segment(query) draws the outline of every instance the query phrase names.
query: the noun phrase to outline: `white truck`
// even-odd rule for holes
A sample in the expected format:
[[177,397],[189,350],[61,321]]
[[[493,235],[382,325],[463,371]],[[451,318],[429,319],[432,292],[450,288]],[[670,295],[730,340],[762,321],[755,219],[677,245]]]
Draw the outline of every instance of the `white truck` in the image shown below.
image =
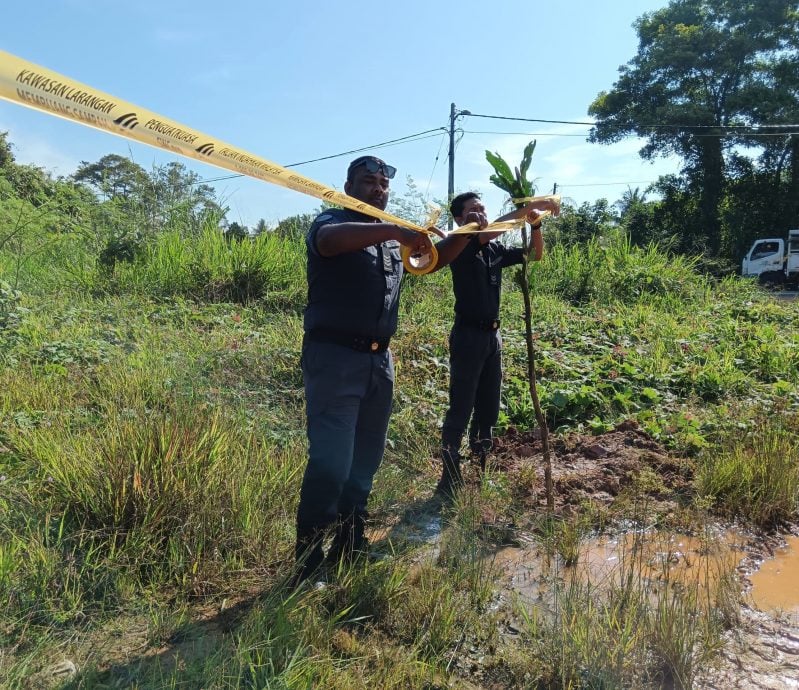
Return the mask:
[[775,238],[757,239],[742,260],[742,275],[757,277],[761,284],[784,284],[795,288],[799,283],[799,229],[790,229],[787,239]]

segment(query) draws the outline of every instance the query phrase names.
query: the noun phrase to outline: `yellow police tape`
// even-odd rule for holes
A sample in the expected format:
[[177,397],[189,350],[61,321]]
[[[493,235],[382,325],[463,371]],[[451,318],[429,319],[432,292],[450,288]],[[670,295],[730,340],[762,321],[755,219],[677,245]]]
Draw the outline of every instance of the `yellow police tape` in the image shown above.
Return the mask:
[[[527,221],[527,217],[531,210],[530,205],[517,210],[518,218],[501,221],[496,221],[481,230],[477,223],[469,223],[450,232],[447,236],[470,234],[492,233],[497,234],[520,228]],[[437,252],[433,244],[432,253],[417,255],[412,255],[407,247],[402,247],[402,255],[406,270],[415,275],[422,275],[432,271],[437,262]],[[524,200],[526,204],[544,201],[551,201],[557,204],[558,213],[560,208],[560,196],[551,196],[529,197]],[[539,213],[536,219],[537,223],[536,228],[540,228],[540,222],[545,218],[553,215],[553,211],[546,210]]]
[[[16,103],[213,165],[303,193],[380,220],[432,236],[435,232],[388,213],[263,158],[259,157],[143,108],[122,100],[57,73],[0,50],[0,97]],[[403,247],[403,260],[408,271],[415,274],[428,273],[436,267],[437,251],[429,257],[412,257],[409,250]]]
[[431,252],[423,254],[412,254],[410,248],[403,246],[401,248],[401,254],[405,270],[413,275],[424,275],[432,271],[435,267],[438,261],[438,252],[434,244],[432,245]]

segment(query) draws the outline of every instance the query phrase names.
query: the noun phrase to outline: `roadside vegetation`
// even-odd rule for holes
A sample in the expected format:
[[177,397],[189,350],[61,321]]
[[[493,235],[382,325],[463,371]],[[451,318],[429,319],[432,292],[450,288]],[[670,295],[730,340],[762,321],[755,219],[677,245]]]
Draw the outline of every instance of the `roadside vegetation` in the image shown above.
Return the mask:
[[[69,279],[75,253],[31,255],[14,288],[5,281],[0,294],[0,592],[2,616],[0,670],[8,687],[182,687],[440,687],[472,677],[519,687],[613,687],[673,679],[689,688],[698,666],[707,663],[735,618],[737,590],[732,568],[711,587],[650,589],[631,548],[627,576],[611,584],[569,578],[565,570],[581,540],[615,524],[646,524],[634,492],[646,495],[647,476],[630,489],[628,508],[611,515],[587,504],[575,513],[550,518],[518,501],[512,483],[526,478],[499,474],[465,493],[456,511],[445,517],[437,550],[399,538],[378,540],[389,559],[344,570],[327,589],[291,593],[285,583],[292,548],[294,508],[305,457],[302,384],[298,367],[304,282],[302,242],[271,235],[233,244],[206,226],[188,240],[176,232],[159,234],[132,262]],[[601,433],[628,419],[692,465],[697,480],[663,528],[698,529],[717,518],[736,517],[769,527],[795,519],[797,492],[796,414],[799,407],[799,313],[795,303],[779,303],[740,279],[708,279],[689,260],[652,247],[635,247],[620,231],[611,229],[584,244],[555,246],[531,275],[542,406],[555,433]],[[447,274],[408,281],[396,346],[398,385],[386,460],[376,480],[372,522],[390,533],[408,507],[426,500],[433,487],[438,426],[446,407],[446,348],[451,300]],[[490,556],[502,542],[497,525],[518,524],[551,555],[550,595],[541,607],[495,599],[502,574]],[[509,282],[502,317],[507,359],[502,428],[530,429],[535,420],[526,385],[521,293]],[[78,674],[46,675],[66,658],[76,663]],[[32,279],[46,272],[64,279],[60,291]],[[514,635],[503,634],[512,618]]]
[[[555,688],[694,687],[739,621],[741,587],[734,561],[716,549],[733,522],[746,535],[769,534],[796,524],[799,482],[799,302],[780,301],[733,274],[742,253],[763,229],[780,232],[797,222],[797,136],[756,138],[757,125],[796,121],[796,13],[782,1],[760,10],[707,0],[690,0],[646,16],[638,24],[642,55],[589,109],[598,122],[591,135],[599,143],[632,133],[649,137],[646,155],[675,151],[686,161],[682,176],[661,179],[651,190],[628,190],[618,203],[564,204],[561,217],[547,221],[545,259],[528,267],[538,396],[552,438],[556,509],[545,511],[535,435],[536,412],[530,398],[521,277],[508,270],[501,313],[505,375],[499,433],[516,454],[469,481],[452,511],[428,511],[435,478],[439,427],[447,405],[447,343],[453,304],[449,273],[405,279],[395,354],[397,383],[387,449],[371,501],[371,538],[382,559],[341,567],[326,587],[289,588],[296,504],[306,453],[300,354],[305,286],[303,235],[310,216],[247,228],[226,219],[224,201],[178,162],[150,170],[114,154],[81,166],[67,179],[16,161],[8,137],[0,132],[0,685],[4,688]],[[580,468],[564,472],[557,451],[580,446],[596,456],[609,451],[601,442],[621,430],[633,428],[649,462],[609,477],[600,491],[582,490]],[[601,535],[619,535],[618,568],[608,574],[591,568],[587,548]],[[509,587],[508,547],[536,554],[530,589]],[[676,571],[672,536],[688,535],[702,544],[689,579]],[[414,185],[390,210],[418,220],[428,212]],[[683,56],[703,77],[687,82],[673,54]],[[652,121],[681,122],[687,129],[652,130]],[[710,122],[718,137],[690,134]],[[728,123],[751,126],[727,137]],[[728,59],[730,51],[747,51],[748,60]],[[739,157],[741,144],[761,156]]]

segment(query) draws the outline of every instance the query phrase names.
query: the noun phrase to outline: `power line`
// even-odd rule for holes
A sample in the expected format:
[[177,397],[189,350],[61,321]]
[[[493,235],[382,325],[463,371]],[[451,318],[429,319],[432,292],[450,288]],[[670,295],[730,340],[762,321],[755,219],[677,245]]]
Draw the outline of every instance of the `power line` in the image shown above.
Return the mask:
[[517,121],[532,122],[554,124],[585,125],[590,126],[594,126],[596,122],[582,122],[559,120],[536,119],[532,118],[525,118],[505,116],[478,114],[469,112],[468,116],[473,117]]
[[[353,154],[354,153],[395,145],[402,143],[408,143],[433,137],[439,135],[439,132],[446,132],[446,128],[441,127],[390,140],[376,144],[318,158],[290,164],[283,166],[287,168],[296,167],[303,165]],[[212,178],[199,180],[191,184],[201,184],[243,177],[243,174],[233,174]]]
[[232,174],[214,178],[202,179],[191,183],[192,185],[197,184],[202,184],[236,178],[245,176],[241,174]]
[[438,164],[442,147],[445,140],[445,134],[442,134],[439,146],[430,175],[425,193],[425,201],[429,201],[429,194],[430,188],[435,171]]
[[386,146],[418,138],[429,138],[421,136],[432,133],[436,133],[447,130],[443,127],[439,127],[403,137],[386,141],[380,143],[318,158],[290,164],[283,166],[288,168],[295,167],[318,161],[326,160]]
[[585,137],[587,134],[546,133],[511,132],[492,131],[484,130],[461,130],[463,133],[476,134],[507,135],[529,136],[540,137],[552,136],[553,137]]
[[[508,132],[502,131],[480,130],[460,130],[465,133],[477,134],[540,137],[579,137],[583,138],[587,136],[586,134],[547,133]],[[744,134],[749,137],[777,137],[794,136],[799,135],[799,131],[795,133],[775,132],[770,133],[766,132],[752,132]],[[719,134],[707,134],[697,133],[692,136],[702,138],[708,138],[726,136],[740,135],[740,133],[730,132]],[[619,136],[620,139],[633,138],[642,138],[635,134],[625,134]]]
[[646,180],[648,181],[637,181],[615,182],[593,183],[570,184],[568,183],[558,183],[558,188],[577,187],[585,187],[608,186],[640,184],[653,184],[657,181]]
[[[799,124],[787,124],[755,125],[695,125],[673,124],[662,124],[640,125],[646,129],[676,129],[693,130],[714,129],[735,131],[743,129],[754,130],[753,132],[744,132],[744,134],[757,135],[757,130],[766,129],[794,129],[799,130]],[[574,125],[595,127],[598,122],[556,120],[516,117],[496,115],[479,114],[463,111],[464,116],[503,120],[556,124]],[[781,135],[789,134],[793,132],[780,132]],[[720,136],[714,134],[712,136]]]

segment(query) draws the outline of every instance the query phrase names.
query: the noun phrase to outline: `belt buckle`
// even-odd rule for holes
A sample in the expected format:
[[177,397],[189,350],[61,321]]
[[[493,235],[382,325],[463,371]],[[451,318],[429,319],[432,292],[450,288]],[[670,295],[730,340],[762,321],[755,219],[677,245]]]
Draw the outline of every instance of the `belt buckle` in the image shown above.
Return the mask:
[[498,328],[498,322],[495,320],[491,322],[491,326],[492,330],[497,330]]
[[380,345],[379,344],[376,340],[371,342],[370,346],[371,352],[375,352],[379,349]]

